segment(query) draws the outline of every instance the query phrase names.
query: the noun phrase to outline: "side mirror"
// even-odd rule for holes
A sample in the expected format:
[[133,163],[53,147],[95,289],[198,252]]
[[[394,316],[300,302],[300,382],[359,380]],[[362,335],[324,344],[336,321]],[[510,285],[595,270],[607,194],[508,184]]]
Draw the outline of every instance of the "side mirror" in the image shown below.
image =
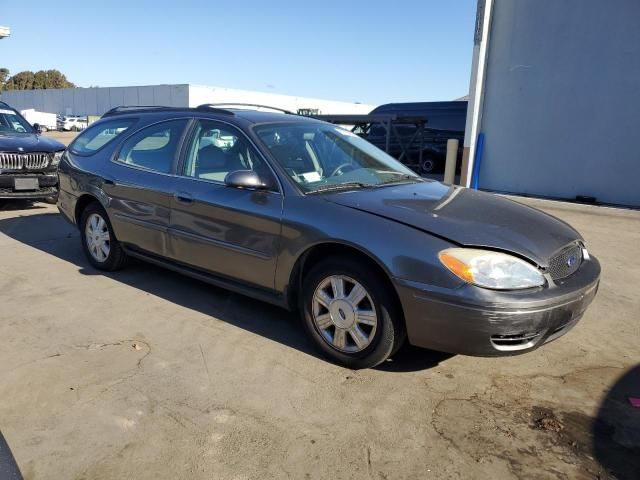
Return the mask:
[[35,123],[34,122],[33,127],[36,131],[36,132],[40,134],[43,133],[43,129],[41,125],[39,123]]
[[266,189],[268,186],[254,170],[237,170],[237,171],[229,172],[224,179],[225,184],[229,187],[251,189]]

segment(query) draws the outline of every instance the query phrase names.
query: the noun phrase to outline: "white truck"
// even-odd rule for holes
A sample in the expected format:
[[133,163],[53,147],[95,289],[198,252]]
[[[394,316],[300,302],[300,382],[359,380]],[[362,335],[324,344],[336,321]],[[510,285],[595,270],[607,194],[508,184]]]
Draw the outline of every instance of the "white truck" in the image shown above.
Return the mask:
[[41,131],[56,130],[57,128],[57,115],[54,113],[40,112],[33,109],[27,109],[19,111],[21,114],[31,125],[38,124],[40,125]]

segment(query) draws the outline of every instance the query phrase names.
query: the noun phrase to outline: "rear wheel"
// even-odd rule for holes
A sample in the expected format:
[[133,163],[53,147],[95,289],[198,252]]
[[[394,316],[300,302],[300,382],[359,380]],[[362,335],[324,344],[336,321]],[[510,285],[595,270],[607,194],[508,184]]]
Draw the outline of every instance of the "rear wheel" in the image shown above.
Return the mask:
[[303,320],[309,334],[316,344],[325,355],[335,362],[352,369],[370,368],[384,361],[403,344],[406,334],[402,314],[396,299],[390,294],[388,282],[381,278],[378,272],[369,266],[344,257],[335,257],[321,262],[314,266],[303,280]]
[[115,236],[110,222],[106,213],[100,204],[96,202],[91,202],[84,210],[81,217],[80,225],[82,245],[89,262],[96,268],[107,271],[115,271],[120,269],[126,264],[127,256]]

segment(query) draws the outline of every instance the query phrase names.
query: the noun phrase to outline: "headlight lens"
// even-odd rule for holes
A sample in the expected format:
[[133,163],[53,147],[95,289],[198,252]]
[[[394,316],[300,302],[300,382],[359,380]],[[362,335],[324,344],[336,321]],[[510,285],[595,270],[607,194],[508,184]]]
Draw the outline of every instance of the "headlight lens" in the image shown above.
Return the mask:
[[463,248],[452,248],[444,250],[439,253],[439,259],[449,270],[464,281],[486,288],[502,290],[511,289],[524,289],[544,285],[545,279],[538,269],[532,265],[514,256],[502,253],[479,249]]
[[51,162],[51,166],[57,166],[60,162],[62,158],[64,151],[60,151],[62,152],[55,152],[53,155]]

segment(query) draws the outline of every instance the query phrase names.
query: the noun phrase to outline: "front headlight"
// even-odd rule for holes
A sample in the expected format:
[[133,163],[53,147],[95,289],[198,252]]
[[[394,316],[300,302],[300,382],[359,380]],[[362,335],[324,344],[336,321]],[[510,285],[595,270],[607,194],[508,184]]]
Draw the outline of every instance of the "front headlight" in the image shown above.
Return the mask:
[[57,166],[60,162],[62,158],[64,151],[59,151],[61,152],[55,152],[53,155],[51,162],[51,166]]
[[530,288],[540,286],[545,283],[545,279],[538,269],[529,263],[511,255],[481,249],[461,248],[450,248],[440,252],[438,256],[443,265],[458,277],[467,282],[482,287],[501,290]]

